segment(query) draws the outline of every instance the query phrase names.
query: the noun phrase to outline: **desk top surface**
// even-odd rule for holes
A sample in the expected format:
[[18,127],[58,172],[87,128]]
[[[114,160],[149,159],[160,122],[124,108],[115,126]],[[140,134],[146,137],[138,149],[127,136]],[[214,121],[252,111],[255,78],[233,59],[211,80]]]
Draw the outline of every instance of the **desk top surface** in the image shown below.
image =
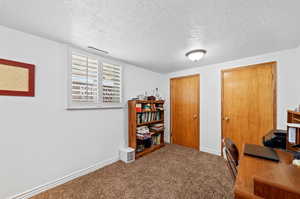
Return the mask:
[[286,186],[294,190],[299,190],[300,186],[300,168],[292,165],[293,155],[290,153],[278,150],[276,150],[280,160],[280,162],[275,162],[267,160],[244,155],[244,151],[240,154],[240,158],[238,170],[238,174],[235,182],[234,191],[240,191],[253,194],[254,190],[254,183],[253,179],[255,175],[256,176],[264,179],[273,183],[281,185]]

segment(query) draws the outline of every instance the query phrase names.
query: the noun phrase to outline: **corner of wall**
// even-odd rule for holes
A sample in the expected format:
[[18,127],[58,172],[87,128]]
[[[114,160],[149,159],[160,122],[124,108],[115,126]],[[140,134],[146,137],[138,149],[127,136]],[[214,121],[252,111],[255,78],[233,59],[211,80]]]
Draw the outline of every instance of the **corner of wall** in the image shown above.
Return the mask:
[[200,151],[203,152],[209,153],[212,154],[219,156],[221,156],[221,152],[211,148],[205,147],[200,147]]

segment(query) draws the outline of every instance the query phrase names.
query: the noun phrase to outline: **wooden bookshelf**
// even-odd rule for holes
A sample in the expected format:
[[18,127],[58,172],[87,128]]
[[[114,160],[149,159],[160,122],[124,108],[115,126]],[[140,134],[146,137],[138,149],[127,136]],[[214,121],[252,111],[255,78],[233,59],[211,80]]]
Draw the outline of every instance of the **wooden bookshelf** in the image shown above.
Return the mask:
[[[289,143],[289,138],[288,140],[289,133],[288,131],[286,142],[286,148],[289,150],[296,151],[300,151],[300,148],[297,148],[291,147],[296,144],[300,144],[300,129],[298,126],[296,129],[296,142],[294,143]],[[300,124],[300,112],[297,112],[289,110],[288,112],[287,110],[287,122],[293,124]]]
[[[136,132],[138,127],[145,126],[150,126],[154,124],[160,123],[164,123],[164,110],[152,110],[143,110],[143,109],[139,111],[136,110],[137,105],[141,105],[142,107],[147,104],[151,104],[152,107],[156,107],[163,108],[164,102],[163,100],[129,100],[128,103],[128,136],[129,140],[128,145],[132,148],[137,149],[137,137]],[[154,151],[159,149],[165,145],[164,140],[164,130],[160,130],[162,131],[155,131],[151,132],[152,136],[160,134],[160,144],[155,145],[151,145],[151,147],[149,148],[144,148],[144,150],[140,152],[136,152],[136,158],[138,158]],[[140,115],[141,114],[159,114],[159,120],[152,120],[138,123],[138,115]]]

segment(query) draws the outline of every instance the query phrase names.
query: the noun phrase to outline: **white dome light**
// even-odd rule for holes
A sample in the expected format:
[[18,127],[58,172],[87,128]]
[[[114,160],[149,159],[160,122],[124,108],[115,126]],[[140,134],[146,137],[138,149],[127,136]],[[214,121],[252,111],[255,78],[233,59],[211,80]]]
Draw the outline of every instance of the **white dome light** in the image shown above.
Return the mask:
[[206,50],[200,49],[196,49],[198,50],[189,51],[191,52],[186,53],[186,56],[192,61],[197,62],[195,61],[200,61],[204,56],[206,54]]

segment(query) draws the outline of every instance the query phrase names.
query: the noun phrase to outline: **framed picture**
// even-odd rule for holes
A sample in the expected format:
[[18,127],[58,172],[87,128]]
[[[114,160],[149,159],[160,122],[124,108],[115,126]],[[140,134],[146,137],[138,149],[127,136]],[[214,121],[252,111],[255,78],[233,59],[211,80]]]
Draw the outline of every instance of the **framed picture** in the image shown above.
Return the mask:
[[34,86],[35,82],[35,65],[19,62],[2,59],[0,59],[0,95],[21,96],[32,96],[32,98],[35,94],[35,90]]

